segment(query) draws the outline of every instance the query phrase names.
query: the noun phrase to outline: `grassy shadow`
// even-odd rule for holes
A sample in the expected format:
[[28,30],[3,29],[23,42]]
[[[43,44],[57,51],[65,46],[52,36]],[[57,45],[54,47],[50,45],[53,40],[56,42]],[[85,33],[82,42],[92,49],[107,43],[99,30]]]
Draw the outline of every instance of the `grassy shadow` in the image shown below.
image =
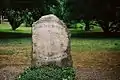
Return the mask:
[[0,38],[21,38],[28,37],[32,37],[32,34],[28,33],[18,33],[6,32],[0,32]]

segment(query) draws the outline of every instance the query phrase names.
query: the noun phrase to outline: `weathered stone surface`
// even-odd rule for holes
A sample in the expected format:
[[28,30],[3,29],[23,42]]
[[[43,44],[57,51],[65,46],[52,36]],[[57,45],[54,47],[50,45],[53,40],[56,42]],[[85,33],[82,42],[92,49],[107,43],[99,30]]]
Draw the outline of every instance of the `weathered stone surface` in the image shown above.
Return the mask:
[[36,66],[39,66],[52,64],[60,66],[72,66],[72,61],[70,53],[70,38],[66,25],[54,15],[52,14],[48,15],[46,15],[41,17],[39,20],[34,23],[33,22],[32,33],[33,49],[33,57],[32,64]]

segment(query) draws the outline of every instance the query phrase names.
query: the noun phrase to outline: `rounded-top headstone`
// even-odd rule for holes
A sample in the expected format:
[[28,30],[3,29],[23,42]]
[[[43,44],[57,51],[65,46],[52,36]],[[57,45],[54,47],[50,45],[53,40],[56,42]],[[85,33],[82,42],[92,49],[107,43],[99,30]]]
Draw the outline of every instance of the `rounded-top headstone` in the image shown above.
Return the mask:
[[34,22],[32,28],[32,37],[33,47],[32,51],[33,49],[32,56],[32,64],[35,66],[50,65],[50,64],[54,65],[63,66],[72,66],[72,60],[70,52],[70,38],[68,30],[66,25],[58,18],[55,15],[51,14],[50,15],[46,15],[41,17],[38,21]]

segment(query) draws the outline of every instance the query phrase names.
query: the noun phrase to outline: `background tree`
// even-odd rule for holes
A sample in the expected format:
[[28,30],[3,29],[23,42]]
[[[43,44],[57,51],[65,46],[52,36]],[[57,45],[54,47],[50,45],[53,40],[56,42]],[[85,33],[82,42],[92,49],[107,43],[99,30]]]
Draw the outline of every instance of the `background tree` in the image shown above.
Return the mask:
[[33,8],[32,10],[32,14],[34,21],[38,20],[42,15],[42,9],[40,8]]
[[22,17],[23,23],[25,23],[26,28],[27,27],[31,27],[34,20],[33,19],[32,12],[28,9],[26,9],[22,11]]
[[58,17],[65,22],[68,22],[69,20],[70,10],[70,6],[68,4],[68,0],[57,0],[53,1],[45,0],[44,2],[45,6],[44,4],[45,8],[45,10],[46,14],[50,14],[50,13],[54,14]]
[[11,9],[7,9],[6,11],[7,17],[9,22],[12,27],[12,30],[15,30],[21,25],[22,21],[22,16],[20,11],[19,10]]
[[39,19],[41,15],[40,8],[26,8],[24,9],[7,9],[5,10],[6,14],[7,17],[10,24],[12,28],[12,30],[16,30],[22,23],[25,23],[26,28],[27,27],[31,27],[34,21],[38,20]]

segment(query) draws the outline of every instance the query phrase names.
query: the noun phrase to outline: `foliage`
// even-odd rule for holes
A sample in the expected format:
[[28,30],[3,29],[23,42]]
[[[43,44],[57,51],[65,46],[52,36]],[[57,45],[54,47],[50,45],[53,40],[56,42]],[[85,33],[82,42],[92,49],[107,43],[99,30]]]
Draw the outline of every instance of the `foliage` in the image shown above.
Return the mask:
[[23,20],[23,21],[26,25],[26,27],[31,27],[34,21],[38,20],[40,18],[41,14],[40,15],[41,11],[40,13],[40,8],[34,8],[30,9],[28,8],[24,10],[23,11],[23,18],[22,16]]
[[25,9],[6,9],[5,11],[8,18],[8,20],[10,23],[12,27],[12,30],[16,30],[20,25],[21,23],[25,23],[26,27],[30,27],[29,26],[31,27],[34,21],[38,20],[40,18],[41,14],[40,15],[41,11],[40,13],[40,8],[33,8],[29,9],[31,8],[27,8]]
[[41,16],[41,12],[42,13],[40,8],[33,8],[31,11],[33,19],[34,19],[34,21],[38,20]]
[[83,20],[79,20],[81,21],[71,21],[71,28],[80,29],[81,30],[85,30],[85,24]]
[[30,27],[32,25],[33,21],[32,13],[30,12],[26,9],[23,13],[23,17],[21,18],[23,18],[23,22],[24,22],[26,27]]
[[100,26],[97,21],[91,20],[89,24],[90,26],[90,30],[92,30],[96,27],[100,27]]
[[50,13],[57,15],[59,18],[65,22],[68,22],[69,21],[68,18],[70,14],[70,5],[68,8],[67,2],[68,4],[68,0],[58,0],[54,1],[54,4],[53,2],[49,2],[46,0],[45,3],[46,4],[45,7],[45,12],[47,12],[47,14]]
[[19,76],[17,80],[74,80],[75,78],[75,73],[73,68],[69,67],[65,67],[51,66],[52,65],[48,66],[36,67],[29,68],[24,71],[24,73],[23,73]]
[[21,14],[19,10],[9,9],[7,9],[6,12],[8,19],[9,22],[12,27],[12,30],[16,30],[20,25],[22,22],[22,18]]
[[[85,27],[86,25],[84,21],[85,20],[82,20],[78,21],[71,21],[71,23],[70,27],[73,28],[81,30],[84,30],[85,32]],[[90,29],[88,30],[93,30],[100,26],[97,22],[98,21],[91,20],[89,23],[89,24]]]
[[31,27],[34,21],[38,20],[40,18],[41,14],[40,15],[41,11],[40,13],[40,8],[25,8],[27,9],[23,9],[21,10],[22,16],[22,18],[23,24],[24,22],[26,27]]
[[74,24],[74,28],[81,29],[81,30],[85,30],[85,24],[83,20],[78,21],[80,22]]

